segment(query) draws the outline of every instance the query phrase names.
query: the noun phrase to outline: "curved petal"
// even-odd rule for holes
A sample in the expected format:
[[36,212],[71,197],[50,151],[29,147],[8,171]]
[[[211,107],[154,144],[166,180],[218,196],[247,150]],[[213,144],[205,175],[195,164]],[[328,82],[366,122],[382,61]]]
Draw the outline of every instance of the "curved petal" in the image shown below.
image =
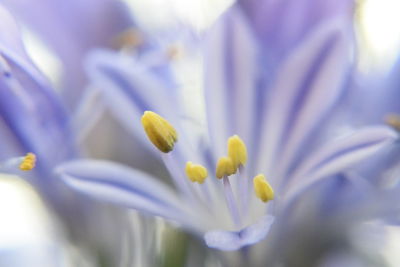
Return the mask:
[[301,142],[335,103],[342,90],[341,84],[349,59],[349,49],[346,36],[345,24],[340,20],[331,20],[318,27],[307,39],[289,55],[279,68],[274,83],[270,89],[270,94],[264,105],[262,112],[263,116],[261,132],[266,132],[261,137],[259,144],[260,149],[257,166],[264,172],[270,173],[278,158],[281,152],[281,147],[290,141],[287,145],[287,153],[291,152],[295,153],[298,146]]
[[358,79],[361,84],[357,87],[355,89],[349,97],[350,103],[355,103],[350,107],[354,109],[349,111],[355,114],[354,115],[356,120],[362,123],[382,123],[386,116],[390,114],[400,114],[400,106],[398,100],[400,96],[400,79],[399,75],[400,71],[400,57],[399,57],[391,70],[383,75],[376,75],[368,73]]
[[344,83],[348,75],[351,65],[351,61],[352,46],[350,41],[350,37],[343,28],[339,28],[336,33],[332,33],[332,38],[313,64],[311,70],[313,74],[308,76],[307,79],[296,97],[295,104],[291,111],[290,119],[287,123],[282,151],[279,159],[280,163],[280,169],[284,170],[288,168],[306,139],[317,126],[328,114],[338,101],[345,87]]
[[0,18],[8,25],[9,30],[1,31],[0,36],[0,114],[3,126],[7,127],[15,138],[18,144],[14,149],[21,150],[16,155],[26,152],[33,152],[37,154],[38,158],[38,166],[44,167],[42,169],[50,168],[54,164],[69,157],[73,154],[73,148],[71,136],[68,127],[67,115],[55,93],[50,87],[47,81],[44,77],[36,68],[28,57],[23,49],[18,29],[14,20],[6,11],[0,7]]
[[227,11],[209,31],[206,39],[205,52],[205,93],[207,114],[207,118],[211,140],[217,157],[225,154],[226,139],[233,134],[238,134],[248,145],[254,139],[250,136],[255,122],[255,112],[256,75],[258,70],[257,65],[258,62],[257,57],[259,49],[255,41],[252,30],[249,25],[241,10],[234,6]]
[[245,246],[252,245],[260,241],[266,237],[274,220],[274,216],[265,216],[258,222],[245,228],[238,232],[226,231],[211,231],[206,233],[204,237],[206,243],[209,247],[218,249],[226,251],[230,251],[237,250]]
[[109,0],[71,0],[67,1],[59,0],[40,0],[36,1],[22,0],[3,0],[7,7],[31,29],[40,35],[40,36],[56,53],[63,61],[66,73],[67,90],[65,92],[69,99],[76,101],[78,98],[77,92],[82,89],[85,79],[82,60],[87,52],[94,47],[105,47],[111,46],[116,35],[131,25],[131,20],[126,8],[121,1]]
[[106,161],[94,160],[82,160],[68,162],[57,167],[56,172],[67,184],[75,190],[85,194],[96,199],[140,210],[151,214],[160,216],[186,223],[188,219],[185,213],[184,203],[180,202],[171,190],[146,173],[141,172],[124,166],[119,164]]
[[118,120],[136,137],[153,152],[160,153],[148,140],[141,123],[141,117],[146,110],[150,110],[159,114],[170,122],[179,133],[179,140],[177,145],[175,146],[174,151],[179,151],[179,155],[184,159],[191,158],[195,156],[186,156],[190,153],[193,154],[191,142],[185,132],[181,130],[180,123],[181,107],[177,97],[178,92],[177,88],[168,86],[170,77],[159,75],[159,68],[155,74],[154,66],[111,51],[100,50],[93,53],[89,59],[87,66],[94,86],[103,91],[105,103],[110,109]]
[[156,112],[170,121],[175,127],[178,123],[176,92],[174,88],[170,88],[166,87],[162,77],[149,71],[149,67],[135,61],[130,57],[110,51],[102,50],[92,53],[88,61],[87,67],[93,84],[97,87],[101,89],[105,96],[105,101],[110,109],[125,127],[142,140],[145,145],[149,144],[141,125],[140,119],[144,111],[149,110]]
[[35,77],[38,83],[42,84],[46,84],[48,82],[45,78],[37,69],[33,64],[26,52],[24,46],[22,42],[20,30],[13,16],[9,13],[7,9],[0,5],[0,17],[2,21],[0,28],[0,49],[1,55],[6,56],[16,62],[32,76],[36,76]]
[[358,162],[371,156],[382,148],[398,139],[398,134],[390,128],[382,126],[370,127],[357,131],[346,137],[335,140],[327,144],[313,154],[301,164],[297,170],[295,170],[294,175],[286,188],[285,199],[290,199],[304,190],[309,186],[321,179],[342,171]]

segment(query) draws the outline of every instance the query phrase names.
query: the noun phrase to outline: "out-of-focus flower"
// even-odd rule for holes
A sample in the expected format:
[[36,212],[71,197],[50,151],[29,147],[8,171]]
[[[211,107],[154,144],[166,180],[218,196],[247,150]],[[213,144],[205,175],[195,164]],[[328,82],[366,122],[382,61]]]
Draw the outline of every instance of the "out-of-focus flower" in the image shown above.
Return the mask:
[[[66,110],[63,103],[48,81],[36,67],[25,51],[16,21],[4,7],[0,6],[1,27],[0,40],[0,134],[1,138],[0,149],[0,172],[13,173],[25,179],[33,185],[45,200],[47,205],[55,211],[66,230],[70,241],[82,249],[82,255],[90,254],[96,262],[101,256],[103,262],[109,262],[112,266],[119,263],[119,252],[121,247],[120,236],[127,235],[126,226],[126,214],[96,202],[85,200],[67,187],[58,179],[54,176],[53,168],[60,163],[77,157],[79,153],[75,134],[72,130],[72,117]],[[111,217],[113,222],[109,224]]]
[[77,0],[65,1],[42,0],[33,2],[25,0],[4,0],[0,2],[9,9],[19,20],[25,24],[27,28],[38,34],[45,44],[52,49],[62,62],[63,72],[63,95],[68,106],[76,107],[82,92],[87,83],[86,75],[83,69],[83,60],[90,49],[101,47],[113,47],[116,35],[121,32],[132,26],[131,17],[126,7],[121,1],[115,0],[97,0],[81,1]]
[[11,15],[3,8],[1,8],[1,16],[3,21],[0,39],[1,58],[1,92],[1,102],[0,109],[3,140],[0,158],[5,159],[10,155],[22,155],[28,152],[34,152],[39,159],[36,170],[45,177],[34,182],[46,184],[52,181],[43,182],[51,171],[51,167],[63,161],[71,158],[75,152],[72,133],[69,129],[69,123],[66,111],[45,77],[39,72],[25,52],[20,36],[19,29]]
[[[186,117],[180,101],[180,91],[166,76],[154,71],[154,63],[107,51],[100,51],[92,56],[89,67],[94,83],[103,89],[110,107],[118,119],[148,146],[152,146],[148,139],[163,152],[162,157],[175,186],[174,190],[147,174],[118,164],[105,161],[87,160],[73,161],[60,166],[57,171],[69,186],[90,196],[173,220],[196,233],[205,236],[207,246],[224,250],[235,250],[258,242],[266,237],[275,220],[281,223],[293,209],[319,183],[340,173],[372,155],[398,138],[397,133],[387,126],[370,126],[333,139],[317,134],[342,94],[351,66],[353,48],[348,4],[343,12],[334,12],[327,17],[324,9],[313,19],[298,23],[277,12],[294,14],[298,3],[287,1],[270,11],[279,22],[282,18],[284,23],[268,24],[256,20],[256,8],[249,2],[233,5],[208,32],[205,47],[205,72],[204,91],[207,122],[204,126],[206,134],[199,134],[182,124],[182,117]],[[274,31],[274,25],[289,25],[294,27],[264,35],[263,27],[272,27],[265,32]],[[275,39],[277,33],[289,34],[293,31],[293,37]],[[265,47],[269,40],[277,40],[276,47]],[[274,4],[270,1],[264,1],[266,6]],[[267,73],[272,66],[275,71]],[[311,1],[323,5],[322,1]],[[160,152],[150,147],[156,154]]]

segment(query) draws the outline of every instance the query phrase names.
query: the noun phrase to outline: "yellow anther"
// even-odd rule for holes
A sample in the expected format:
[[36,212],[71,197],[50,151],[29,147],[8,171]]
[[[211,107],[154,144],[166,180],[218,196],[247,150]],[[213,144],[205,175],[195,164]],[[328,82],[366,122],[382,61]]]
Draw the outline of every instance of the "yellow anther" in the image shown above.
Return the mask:
[[20,165],[19,166],[20,170],[27,171],[28,171],[32,170],[35,166],[36,162],[36,158],[35,154],[31,153],[27,153],[25,157],[23,159]]
[[148,137],[153,144],[162,152],[167,153],[173,150],[174,145],[177,141],[177,132],[169,122],[157,114],[151,111],[145,111],[142,117],[141,121],[145,131]]
[[396,114],[390,114],[386,116],[385,119],[386,124],[387,124],[395,129],[395,130],[400,131],[400,115]]
[[216,177],[220,179],[224,177],[225,176],[229,176],[237,172],[233,162],[231,158],[227,157],[221,157],[218,162],[217,164],[216,171]]
[[232,160],[236,169],[241,165],[245,165],[247,161],[247,149],[245,144],[239,136],[235,135],[228,139],[228,155]]
[[266,180],[264,175],[262,174],[258,174],[260,175],[255,176],[253,180],[254,188],[256,195],[256,196],[264,202],[266,202],[274,199],[274,192],[271,186]]
[[197,182],[200,184],[202,184],[207,177],[208,175],[207,169],[203,166],[198,164],[194,164],[191,162],[187,162],[185,170],[187,177],[193,182]]

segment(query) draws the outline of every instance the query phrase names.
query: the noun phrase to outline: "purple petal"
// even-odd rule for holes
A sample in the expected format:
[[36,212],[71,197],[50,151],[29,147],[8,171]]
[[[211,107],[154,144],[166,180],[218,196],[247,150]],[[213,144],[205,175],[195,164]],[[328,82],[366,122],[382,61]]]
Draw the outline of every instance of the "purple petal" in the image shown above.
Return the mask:
[[104,100],[118,120],[131,132],[153,151],[157,151],[150,143],[147,138],[141,124],[141,117],[146,110],[150,110],[159,114],[165,118],[176,128],[180,135],[179,142],[176,149],[185,148],[187,152],[189,146],[185,147],[186,141],[184,132],[180,130],[180,106],[177,97],[177,89],[165,85],[170,83],[164,81],[163,77],[151,71],[152,66],[148,66],[141,62],[132,60],[132,58],[109,51],[98,51],[92,54],[88,62],[88,69],[94,86],[102,90],[105,96]]
[[85,80],[83,68],[83,59],[87,51],[95,47],[102,47],[111,45],[116,35],[126,29],[131,25],[130,17],[125,6],[120,1],[108,0],[70,0],[66,1],[60,0],[40,0],[36,1],[16,0],[4,0],[3,3],[19,18],[34,31],[53,49],[63,62],[68,80],[68,89],[65,93],[76,101],[78,99],[77,90],[80,90]]
[[65,111],[56,95],[45,78],[36,68],[28,57],[23,49],[18,28],[14,20],[4,9],[0,7],[0,18],[8,28],[0,32],[0,115],[3,127],[8,128],[8,131],[2,133],[15,136],[15,141],[19,144],[14,148],[18,151],[15,155],[25,152],[33,152],[37,154],[39,168],[43,169],[50,168],[54,164],[69,157],[73,154],[73,148],[71,136],[68,127],[68,123]]
[[245,246],[253,245],[260,241],[266,237],[274,220],[274,217],[268,215],[265,216],[258,222],[245,228],[238,232],[226,231],[211,231],[206,233],[204,237],[206,243],[209,247],[218,249],[226,251],[230,251],[237,250]]
[[263,116],[261,132],[265,132],[259,143],[260,153],[258,160],[258,165],[262,172],[270,173],[280,154],[283,146],[287,145],[285,155],[288,159],[283,165],[288,165],[292,158],[291,153],[295,153],[301,143],[327,112],[335,103],[342,90],[341,85],[349,59],[349,48],[343,22],[339,20],[333,20],[322,25],[318,28],[298,47],[289,55],[279,68],[274,83],[270,89],[270,94],[264,105]]
[[209,127],[209,131],[217,157],[225,153],[225,144],[227,139],[230,135],[237,134],[248,144],[253,140],[250,135],[254,125],[256,79],[257,67],[257,52],[259,48],[257,47],[253,33],[240,9],[231,7],[228,12],[224,14],[208,33],[205,50],[205,91],[207,112]]
[[398,134],[390,128],[382,126],[370,127],[357,131],[350,135],[330,142],[314,153],[300,165],[298,169],[294,173],[294,175],[286,188],[287,192],[284,197],[290,199],[297,195],[311,185],[319,180],[340,172],[359,162],[371,156],[382,148],[392,143],[398,139]]
[[354,114],[351,119],[363,123],[381,123],[388,114],[400,114],[400,106],[398,100],[400,97],[400,92],[399,88],[400,84],[400,79],[399,75],[400,71],[400,56],[397,61],[397,62],[389,72],[384,74],[376,74],[369,72],[363,75],[358,80],[360,84],[355,89],[352,95],[349,96],[349,100],[352,105],[349,107],[353,109],[349,111]]
[[301,147],[304,141],[317,126],[328,114],[338,101],[343,91],[344,87],[343,83],[347,77],[351,64],[351,56],[352,48],[349,36],[345,31],[338,29],[338,33],[332,34],[332,38],[323,49],[311,68],[309,75],[302,86],[302,89],[298,91],[294,106],[291,111],[290,119],[287,124],[286,135],[284,139],[282,155],[279,160],[281,169],[285,170],[290,164]]
[[270,0],[240,0],[239,3],[249,18],[256,31],[259,38],[270,52],[271,57],[278,59],[293,47],[317,25],[335,17],[342,17],[346,19],[349,29],[352,20],[354,5],[354,1],[350,0],[284,0],[280,1]]
[[97,160],[76,160],[61,165],[57,168],[56,172],[69,186],[78,191],[96,199],[140,210],[155,215],[177,220],[181,222],[186,222],[185,214],[182,209],[183,205],[169,188],[156,180],[156,179],[147,174],[137,170],[131,169],[122,165],[110,162]]

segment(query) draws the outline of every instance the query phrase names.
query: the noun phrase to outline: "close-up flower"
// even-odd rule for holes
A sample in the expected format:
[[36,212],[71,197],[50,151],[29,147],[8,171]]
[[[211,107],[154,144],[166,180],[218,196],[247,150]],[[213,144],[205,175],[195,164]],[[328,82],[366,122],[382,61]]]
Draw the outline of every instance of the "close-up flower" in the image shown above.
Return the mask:
[[[375,1],[328,0],[248,0],[204,2],[192,0],[185,4],[179,1],[151,2],[108,0],[67,2],[42,0],[34,4],[15,0],[0,2],[3,25],[0,35],[0,135],[2,139],[0,174],[25,180],[39,196],[49,214],[51,247],[61,251],[60,256],[34,265],[65,266],[317,266],[397,266],[391,251],[397,243],[399,210],[399,156],[400,106],[396,99],[399,89],[397,49],[380,69],[363,58],[372,58],[365,9]],[[203,14],[203,24],[179,10],[185,7]],[[26,255],[27,246],[7,256],[4,266],[9,266],[11,255]],[[57,68],[43,65],[46,55],[57,63]],[[39,252],[50,256],[48,245]]]

